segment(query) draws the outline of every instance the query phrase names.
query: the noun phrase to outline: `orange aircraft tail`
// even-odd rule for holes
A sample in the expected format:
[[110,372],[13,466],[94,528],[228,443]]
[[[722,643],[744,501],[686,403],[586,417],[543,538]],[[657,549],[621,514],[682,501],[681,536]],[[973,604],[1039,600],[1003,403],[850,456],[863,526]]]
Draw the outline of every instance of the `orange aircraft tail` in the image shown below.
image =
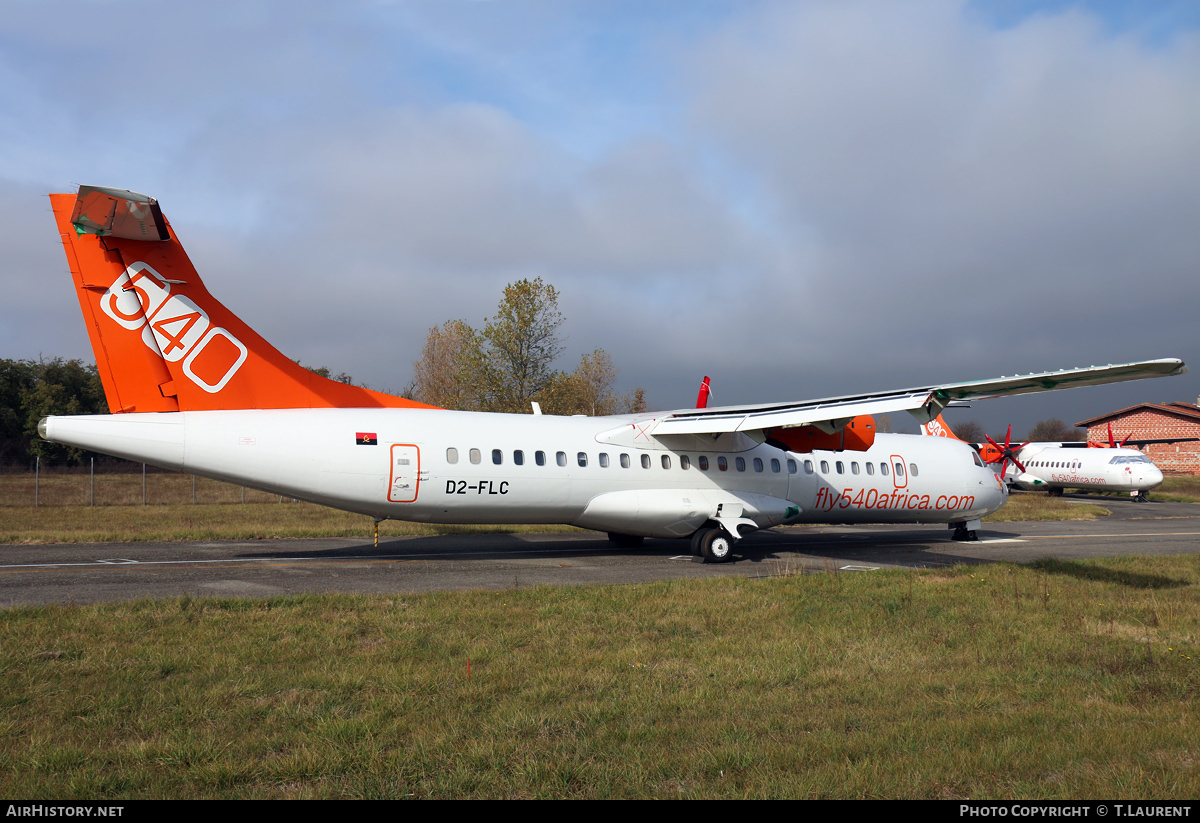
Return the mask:
[[921,426],[923,433],[928,435],[945,437],[963,442],[953,432],[940,413],[936,418]]
[[82,186],[77,194],[50,194],[51,201],[111,412],[116,413],[235,409],[269,409],[339,407],[428,407],[423,404],[331,380],[314,374],[286,357],[209,294],[154,198],[125,190]]

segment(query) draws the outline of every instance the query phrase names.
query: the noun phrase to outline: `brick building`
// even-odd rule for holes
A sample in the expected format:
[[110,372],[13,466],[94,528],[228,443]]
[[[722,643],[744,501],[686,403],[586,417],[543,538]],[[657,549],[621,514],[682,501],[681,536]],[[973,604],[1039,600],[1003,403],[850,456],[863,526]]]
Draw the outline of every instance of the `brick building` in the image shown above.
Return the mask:
[[1182,402],[1164,404],[1145,403],[1079,422],[1076,427],[1087,427],[1087,440],[1091,442],[1108,443],[1108,426],[1111,422],[1114,437],[1118,443],[1127,436],[1131,436],[1131,440],[1167,438],[1199,438],[1191,442],[1145,444],[1140,447],[1164,473],[1200,475],[1200,405]]

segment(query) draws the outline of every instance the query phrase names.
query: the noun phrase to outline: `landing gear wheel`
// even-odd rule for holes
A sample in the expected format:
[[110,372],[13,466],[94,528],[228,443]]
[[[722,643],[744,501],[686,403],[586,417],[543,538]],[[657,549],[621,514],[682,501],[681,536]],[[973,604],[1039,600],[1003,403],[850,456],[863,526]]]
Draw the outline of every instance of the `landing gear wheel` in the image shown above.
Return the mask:
[[699,540],[699,546],[703,557],[707,562],[718,563],[727,562],[731,557],[734,542],[724,530],[719,528],[704,530]]
[[952,539],[956,541],[977,541],[978,537],[975,530],[967,529],[965,525],[961,524],[956,526]]
[[620,548],[638,548],[642,546],[644,541],[644,537],[619,533],[609,532],[607,536],[610,543],[614,546]]

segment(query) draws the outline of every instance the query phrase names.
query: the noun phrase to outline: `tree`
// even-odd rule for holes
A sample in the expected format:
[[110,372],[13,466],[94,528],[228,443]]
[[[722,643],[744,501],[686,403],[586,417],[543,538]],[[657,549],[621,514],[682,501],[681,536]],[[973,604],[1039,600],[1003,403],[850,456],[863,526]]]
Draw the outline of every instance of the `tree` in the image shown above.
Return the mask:
[[632,395],[620,396],[614,393],[617,370],[609,355],[600,348],[583,357],[575,371],[566,374],[553,367],[564,346],[558,333],[564,319],[558,308],[558,291],[540,279],[524,280],[508,285],[493,317],[487,319],[481,332],[462,320],[452,320],[429,331],[420,359],[415,362],[411,397],[421,402],[450,409],[528,413],[536,401],[545,413],[601,415],[646,411],[645,392],[639,388]]
[[1056,418],[1052,418],[1040,422],[1030,431],[1027,440],[1033,442],[1081,441],[1084,437],[1061,420]]
[[411,396],[422,402],[439,407],[460,410],[479,410],[483,404],[479,381],[483,354],[482,341],[478,333],[464,320],[451,320],[439,327],[430,328],[420,359],[415,362]]
[[25,431],[27,413],[25,399],[36,385],[38,377],[36,362],[0,359],[0,462],[23,462],[28,455],[29,439]]
[[38,435],[37,426],[42,418],[51,415],[97,414],[109,412],[102,384],[96,366],[79,361],[56,359],[40,361],[0,359],[0,463],[22,463],[38,458],[50,463],[78,463],[91,453],[43,441]]
[[596,349],[592,354],[582,356],[579,366],[566,379],[570,393],[573,408],[567,413],[578,413],[593,416],[611,415],[619,411],[620,400],[613,392],[617,371],[609,355],[601,349]]
[[486,320],[482,334],[484,345],[481,374],[485,396],[484,409],[490,411],[518,412],[528,410],[530,401],[559,378],[552,365],[564,348],[557,332],[564,319],[558,309],[558,291],[538,278],[532,281],[525,279],[506,286],[495,316]]
[[959,439],[969,443],[982,443],[985,439],[984,429],[977,421],[969,420],[957,424],[951,427],[953,432]]

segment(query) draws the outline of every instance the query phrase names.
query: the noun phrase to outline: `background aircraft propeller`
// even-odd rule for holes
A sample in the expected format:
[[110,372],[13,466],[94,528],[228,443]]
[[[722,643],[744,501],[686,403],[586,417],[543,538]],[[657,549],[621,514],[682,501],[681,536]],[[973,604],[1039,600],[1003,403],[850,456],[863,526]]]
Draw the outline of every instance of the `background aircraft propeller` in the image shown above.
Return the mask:
[[1026,471],[1025,466],[1016,458],[1016,453],[1028,443],[1013,445],[1011,441],[1011,423],[1007,431],[1004,445],[1001,446],[989,436],[985,435],[985,437],[992,448],[981,449],[981,455],[987,464],[1002,463],[1000,476],[1003,480],[1007,471],[1007,466],[1010,461],[1022,472]]
[[1088,447],[1099,448],[1113,448],[1124,447],[1132,435],[1132,432],[1124,438],[1119,445],[1116,443],[1112,428],[1111,422],[1109,422],[1107,427],[1108,431],[1108,444],[1088,441]]

